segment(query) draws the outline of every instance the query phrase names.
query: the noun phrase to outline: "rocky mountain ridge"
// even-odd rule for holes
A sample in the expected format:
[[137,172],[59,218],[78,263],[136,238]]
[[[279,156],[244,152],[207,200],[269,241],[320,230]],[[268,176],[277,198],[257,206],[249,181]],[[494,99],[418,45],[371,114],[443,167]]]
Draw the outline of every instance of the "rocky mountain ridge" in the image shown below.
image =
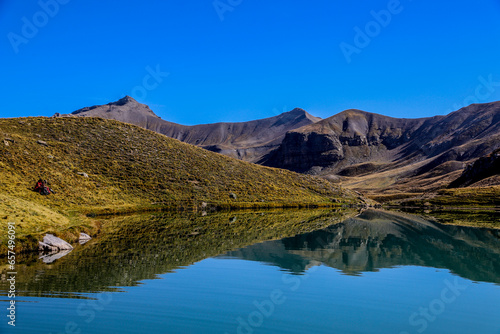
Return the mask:
[[[396,186],[417,188],[421,190],[429,190],[435,187],[440,187],[458,177],[467,164],[500,148],[500,102],[482,104],[474,104],[444,116],[414,119],[398,119],[357,110],[348,110],[310,125],[288,132],[279,148],[272,152],[260,162],[264,165],[340,179],[350,178],[350,182],[368,181],[364,184],[352,185],[360,190],[379,189]],[[366,176],[373,176],[371,180],[366,180]]]
[[73,112],[72,116],[101,117],[134,124],[199,147],[243,160],[271,167],[286,169],[303,173],[319,175],[342,183],[359,191],[384,191],[389,190],[423,192],[445,187],[460,176],[466,166],[500,148],[500,102],[474,104],[460,109],[447,115],[413,119],[395,118],[354,109],[349,109],[325,119],[316,118],[300,108],[269,118],[239,123],[220,123],[186,126],[162,120],[148,107],[126,96],[119,101],[105,105],[84,108]]

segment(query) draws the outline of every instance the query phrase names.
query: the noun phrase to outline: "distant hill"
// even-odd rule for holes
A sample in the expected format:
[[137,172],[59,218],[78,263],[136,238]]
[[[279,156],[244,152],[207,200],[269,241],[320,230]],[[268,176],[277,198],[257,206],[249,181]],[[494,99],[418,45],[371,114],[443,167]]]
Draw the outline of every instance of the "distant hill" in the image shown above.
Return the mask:
[[[311,204],[352,203],[359,202],[356,195],[323,179],[248,163],[199,148],[136,126],[115,121],[92,117],[62,117],[58,118],[32,118],[0,119],[0,184],[3,190],[0,194],[0,210],[3,222],[14,221],[19,225],[19,235],[50,230],[59,230],[85,221],[84,214],[130,212],[174,207],[187,209],[201,206],[207,202],[207,211],[211,206],[234,207],[296,206]],[[48,180],[56,194],[43,196],[31,190],[39,178]]]
[[118,101],[104,105],[82,108],[74,112],[70,115],[82,117],[99,117],[116,120],[136,125],[202,148],[246,161],[256,162],[271,151],[277,148],[288,131],[319,121],[320,119],[309,114],[303,110],[298,108],[274,117],[246,122],[205,124],[192,126],[181,125],[163,120],[155,114],[148,106],[139,103],[127,95]]

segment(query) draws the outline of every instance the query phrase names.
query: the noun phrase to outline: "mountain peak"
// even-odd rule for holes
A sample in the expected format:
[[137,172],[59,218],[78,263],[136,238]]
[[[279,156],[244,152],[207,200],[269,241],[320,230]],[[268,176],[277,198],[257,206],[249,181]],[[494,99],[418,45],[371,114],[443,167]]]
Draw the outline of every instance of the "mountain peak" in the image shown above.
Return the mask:
[[308,113],[303,109],[301,108],[294,108],[294,109],[286,113],[301,115],[304,115]]
[[310,120],[314,123],[319,121],[322,119],[321,118],[314,116],[305,111],[304,109],[300,108],[295,108],[290,111],[281,114],[281,116],[290,116],[294,118],[306,118]]
[[129,118],[138,119],[136,118],[151,117],[159,117],[146,105],[138,102],[133,98],[127,95],[122,98],[114,102],[111,102],[104,105],[96,105],[89,107],[82,108],[71,113],[72,115],[92,117],[100,117],[110,119],[114,119],[126,122],[130,122]]
[[126,95],[126,96],[122,98],[117,101],[109,103],[111,105],[119,105],[117,106],[128,104],[126,103],[131,103],[140,104],[135,99],[128,95]]

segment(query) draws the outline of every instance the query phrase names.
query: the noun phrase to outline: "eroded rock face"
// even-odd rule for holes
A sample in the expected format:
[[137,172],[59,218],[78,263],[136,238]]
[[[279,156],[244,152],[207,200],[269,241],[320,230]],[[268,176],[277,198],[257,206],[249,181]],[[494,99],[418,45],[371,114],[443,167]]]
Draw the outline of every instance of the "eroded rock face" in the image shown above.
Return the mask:
[[[445,186],[459,175],[465,165],[500,148],[500,102],[470,105],[447,115],[416,119],[394,118],[353,109],[345,111],[323,120],[313,116],[299,108],[270,118],[238,123],[221,123],[186,126],[162,120],[148,107],[126,96],[117,102],[77,110],[71,115],[101,117],[134,124],[199,147],[235,158],[272,167],[277,167],[310,174],[318,174],[328,178],[337,175],[347,177],[380,173],[400,169],[390,182],[383,183],[388,187],[397,181],[402,183],[418,180],[410,187],[427,191],[433,187]],[[425,180],[439,176],[441,184],[434,182]]]
[[344,150],[339,138],[334,135],[326,134],[321,134],[313,132],[309,133],[293,132],[288,132],[281,146],[260,163],[273,167],[283,168],[298,172],[304,172],[309,171],[313,166],[326,167],[343,159],[344,157]]

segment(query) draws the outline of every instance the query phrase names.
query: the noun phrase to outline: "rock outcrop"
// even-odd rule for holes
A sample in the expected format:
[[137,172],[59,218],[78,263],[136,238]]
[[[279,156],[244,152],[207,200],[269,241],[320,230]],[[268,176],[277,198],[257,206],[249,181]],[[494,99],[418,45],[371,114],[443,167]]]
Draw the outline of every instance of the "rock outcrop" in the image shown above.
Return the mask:
[[260,162],[265,165],[289,169],[301,172],[306,172],[335,166],[338,171],[340,168],[386,156],[388,152],[409,142],[416,131],[424,124],[430,120],[426,118],[420,119],[398,119],[357,110],[348,110],[316,123],[287,133],[279,149],[273,152]]
[[81,232],[79,236],[79,244],[83,245],[84,244],[91,240],[92,239],[88,234]]

